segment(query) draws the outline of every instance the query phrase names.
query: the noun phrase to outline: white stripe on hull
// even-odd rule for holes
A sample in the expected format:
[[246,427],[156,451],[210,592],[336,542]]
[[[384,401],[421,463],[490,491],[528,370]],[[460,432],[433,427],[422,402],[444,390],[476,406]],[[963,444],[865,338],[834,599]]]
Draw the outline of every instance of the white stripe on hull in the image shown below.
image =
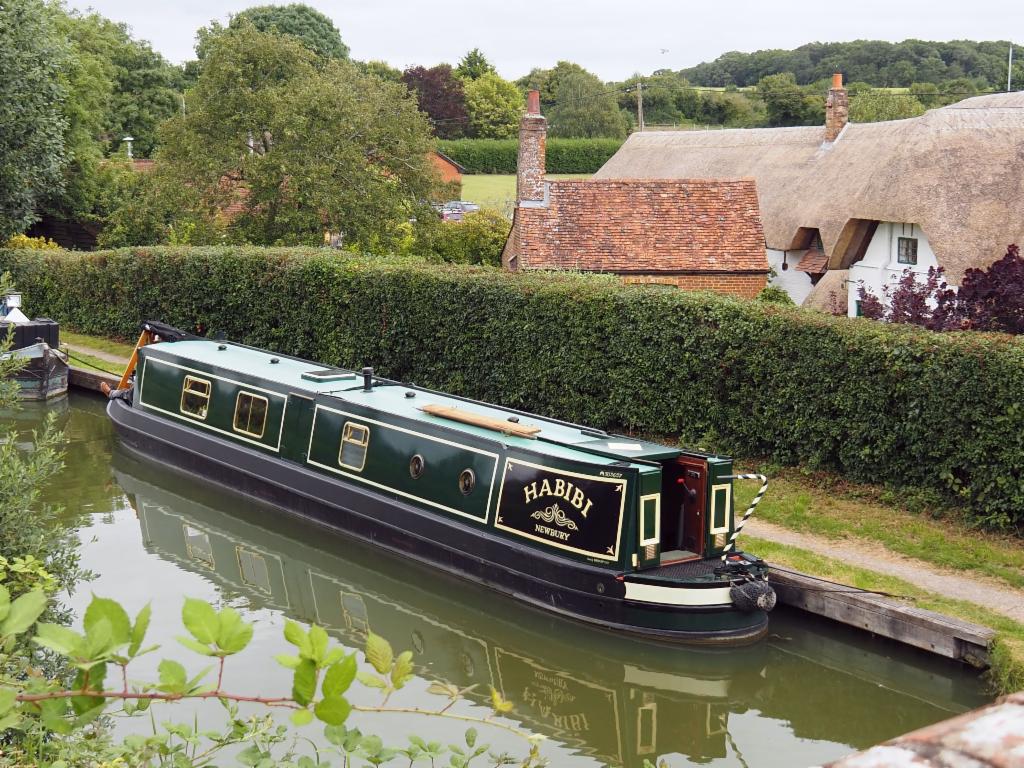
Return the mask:
[[625,599],[667,605],[694,606],[731,605],[730,587],[696,589],[692,588],[665,587],[648,584],[633,583],[627,580],[625,584],[626,591]]

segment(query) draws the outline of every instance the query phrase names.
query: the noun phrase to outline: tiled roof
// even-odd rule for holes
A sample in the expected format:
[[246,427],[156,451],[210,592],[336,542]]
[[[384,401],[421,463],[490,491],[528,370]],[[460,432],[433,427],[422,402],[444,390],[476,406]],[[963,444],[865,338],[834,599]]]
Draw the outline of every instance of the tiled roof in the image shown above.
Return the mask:
[[826,255],[815,248],[811,248],[806,251],[796,268],[799,271],[814,275],[824,274],[827,270],[828,259]]
[[573,269],[624,273],[695,272],[769,272],[755,183],[752,179],[728,180],[626,180],[548,180],[546,201],[517,207],[515,223],[506,250],[506,261],[514,256],[517,269]]

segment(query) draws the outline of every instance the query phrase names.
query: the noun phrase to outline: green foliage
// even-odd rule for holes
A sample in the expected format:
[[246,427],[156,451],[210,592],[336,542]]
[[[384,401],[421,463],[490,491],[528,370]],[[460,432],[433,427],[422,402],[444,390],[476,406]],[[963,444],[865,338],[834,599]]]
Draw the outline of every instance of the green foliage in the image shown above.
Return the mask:
[[[348,59],[349,49],[342,40],[340,32],[329,17],[306,4],[293,3],[286,5],[270,5],[254,6],[233,15],[227,29],[236,30],[250,25],[262,32],[289,36],[296,39],[305,47],[320,57],[335,59]],[[200,30],[198,36],[197,54],[201,61],[205,59],[214,38],[225,29],[215,21],[211,26]]]
[[454,71],[455,75],[465,80],[475,80],[489,74],[495,74],[496,70],[479,48],[473,48],[462,57]]
[[787,292],[781,287],[770,285],[766,285],[758,295],[755,300],[766,303],[794,306],[794,302]]
[[1013,337],[980,333],[937,333],[704,294],[628,287],[609,277],[560,274],[510,274],[478,267],[424,264],[392,259],[341,258],[312,251],[213,248],[209,249],[146,249],[88,254],[23,250],[0,252],[0,268],[11,269],[30,300],[29,311],[54,317],[83,332],[129,338],[143,319],[158,318],[186,329],[209,328],[245,343],[354,368],[371,362],[385,376],[600,427],[626,427],[653,433],[678,433],[688,442],[710,443],[724,452],[835,469],[854,480],[932,488],[966,507],[978,522],[994,526],[1022,525],[1024,481],[1017,469],[1024,442],[1024,345]]
[[467,215],[460,221],[440,221],[438,217],[426,214],[418,220],[411,252],[428,259],[454,263],[500,266],[502,253],[511,225],[510,221],[498,211],[491,209],[482,209],[477,212]]
[[852,122],[862,123],[904,119],[918,116],[924,113],[926,107],[916,98],[911,94],[880,91],[858,93],[851,97],[849,117]]
[[493,72],[484,72],[475,78],[467,79],[464,86],[466,108],[468,112],[472,134],[477,137],[499,139],[512,138],[517,135],[519,121],[524,109],[524,104],[522,95],[517,87]]
[[37,219],[36,209],[46,195],[61,188],[63,181],[62,171],[67,159],[63,137],[68,124],[62,109],[68,91],[59,74],[66,61],[66,51],[42,3],[37,0],[6,0],[0,7],[0,146],[0,243],[23,231]]
[[[762,50],[751,53],[728,52],[711,62],[706,62],[679,72],[694,83],[705,86],[752,86],[766,76],[786,72],[794,73],[797,83],[807,85],[828,78],[834,72],[843,72],[849,81],[863,81],[879,87],[905,87],[917,83],[938,83],[962,78],[996,90],[1005,89],[1007,56],[1010,43],[1005,41],[976,41],[959,40],[944,42],[909,40],[897,43],[873,40],[858,40],[850,42],[810,43],[791,50]],[[1015,82],[1024,81],[1024,63],[1015,62]]]
[[[518,146],[518,141],[514,139],[503,140],[487,139],[460,139],[438,141],[438,149],[465,167],[469,173],[492,174],[515,174]],[[547,141],[546,152],[546,170],[552,174],[575,174],[594,173],[623,145],[621,140],[604,138],[586,139],[564,139],[552,138]]]
[[523,89],[539,89],[541,94],[542,109],[548,118],[550,136],[555,137],[580,138],[602,137],[624,139],[627,131],[627,121],[616,100],[616,93],[597,77],[577,64],[561,60],[550,70],[535,69],[516,83]]
[[195,87],[186,94],[186,111],[163,124],[159,177],[174,188],[172,199],[198,194],[198,204],[186,213],[209,228],[216,213],[233,203],[243,210],[225,224],[228,239],[263,244],[321,244],[325,230],[343,235],[346,245],[381,250],[401,236],[400,227],[434,191],[436,182],[429,156],[432,146],[428,125],[404,86],[362,73],[348,61],[321,61],[294,38],[260,32],[250,25],[224,31],[212,43]]
[[763,77],[758,83],[758,90],[765,103],[769,124],[774,127],[783,127],[805,125],[817,125],[824,122],[825,103],[823,90],[802,88],[797,84],[793,75],[789,72]]

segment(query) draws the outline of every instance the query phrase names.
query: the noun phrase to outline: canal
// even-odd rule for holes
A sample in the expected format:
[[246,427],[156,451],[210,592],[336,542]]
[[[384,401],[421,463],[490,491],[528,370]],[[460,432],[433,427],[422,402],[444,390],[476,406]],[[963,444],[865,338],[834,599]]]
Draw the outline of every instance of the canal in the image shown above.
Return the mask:
[[[285,619],[319,624],[344,646],[360,649],[367,629],[387,638],[397,650],[413,650],[417,676],[389,704],[438,708],[445,700],[427,691],[434,681],[471,689],[452,712],[487,716],[490,685],[516,704],[510,722],[546,737],[542,751],[557,766],[638,766],[662,758],[671,766],[813,766],[987,702],[979,676],[962,667],[794,613],[775,612],[770,636],[752,647],[725,651],[660,646],[607,634],[524,608],[474,585],[436,574],[127,454],[117,446],[100,398],[74,393],[68,400],[46,406],[29,406],[18,415],[20,428],[32,429],[48,410],[55,411],[68,439],[65,470],[47,490],[47,499],[65,506],[66,520],[80,530],[83,566],[96,574],[69,599],[79,616],[93,593],[120,600],[132,615],[150,600],[154,608],[149,640],[161,643],[161,650],[138,661],[137,678],[154,679],[158,659],[175,658],[197,673],[207,661],[176,644],[184,595],[234,606],[255,624],[254,640],[244,652],[228,661],[224,688],[237,693],[279,695],[290,691],[290,672],[272,662],[273,654],[291,651],[281,635]],[[356,714],[348,722],[403,747],[409,734],[460,744],[465,725],[409,714]],[[191,711],[176,705],[155,705],[155,722],[223,717],[219,704],[208,702]],[[524,756],[526,747],[511,734],[484,726],[479,736],[496,750]],[[359,704],[379,704],[379,693],[355,684],[350,697]],[[115,719],[119,731],[150,728],[149,718]],[[301,731],[316,742],[321,729],[312,724]]]

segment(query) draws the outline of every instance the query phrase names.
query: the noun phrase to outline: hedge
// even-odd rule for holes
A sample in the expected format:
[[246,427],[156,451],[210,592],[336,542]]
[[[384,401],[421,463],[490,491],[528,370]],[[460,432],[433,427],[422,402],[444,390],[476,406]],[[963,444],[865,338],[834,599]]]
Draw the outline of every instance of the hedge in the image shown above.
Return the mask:
[[[518,146],[518,140],[480,139],[460,139],[438,141],[438,149],[465,167],[470,174],[515,174]],[[553,174],[593,174],[623,145],[620,139],[568,139],[550,138],[546,145],[546,171]]]
[[83,253],[55,251],[0,251],[0,269],[10,270],[32,314],[51,316],[82,332],[132,339],[142,318],[159,319],[184,328],[226,332],[233,339],[334,365],[373,366],[383,375],[594,426],[682,436],[686,441],[733,453],[838,470],[853,480],[937,489],[946,499],[962,502],[979,522],[995,527],[1018,527],[1024,523],[1024,342],[1008,336],[974,333],[937,333],[704,294],[625,286],[608,277],[567,274],[508,274],[492,268],[341,256],[309,250],[172,247]]

